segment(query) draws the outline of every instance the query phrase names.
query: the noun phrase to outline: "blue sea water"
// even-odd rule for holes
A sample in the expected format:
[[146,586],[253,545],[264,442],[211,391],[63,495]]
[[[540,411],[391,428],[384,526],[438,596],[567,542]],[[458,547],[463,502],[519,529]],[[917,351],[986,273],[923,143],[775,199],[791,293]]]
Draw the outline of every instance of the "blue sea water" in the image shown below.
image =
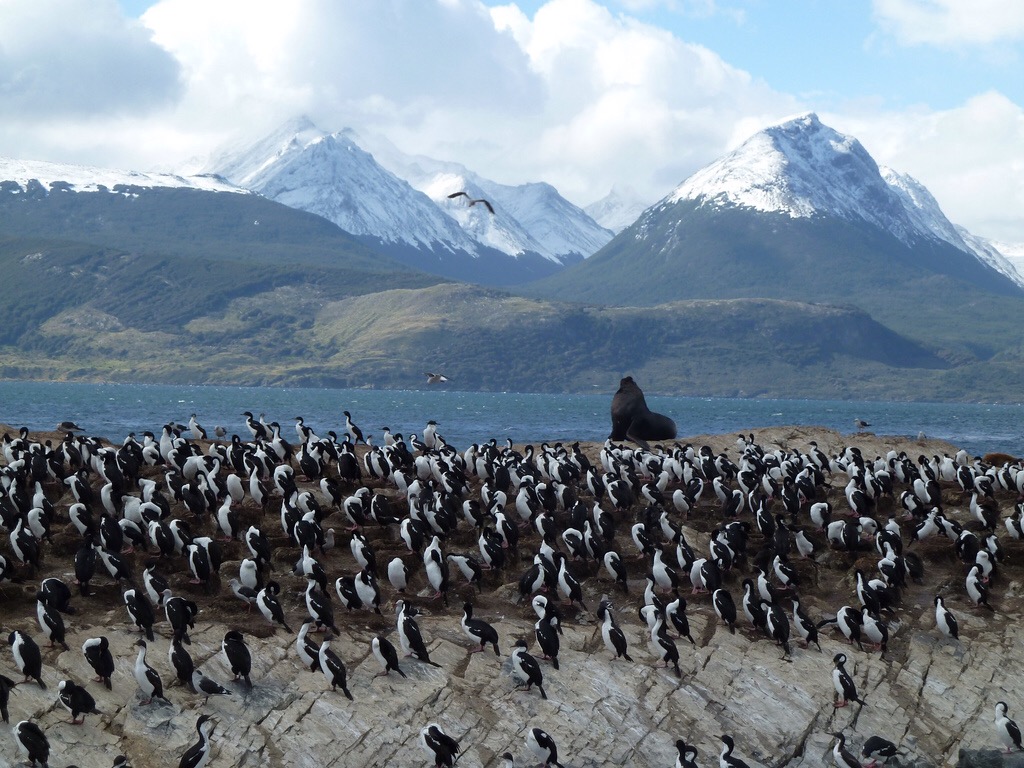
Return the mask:
[[[294,437],[294,418],[300,416],[321,435],[331,429],[342,434],[345,409],[366,434],[379,434],[383,426],[404,434],[420,433],[427,420],[434,419],[447,440],[460,449],[493,438],[520,443],[598,441],[607,438],[610,426],[609,409],[614,386],[607,393],[579,395],[466,392],[437,387],[420,390],[321,389],[61,383],[0,381],[0,423],[37,430],[51,430],[60,420],[73,419],[90,434],[119,441],[130,432],[155,431],[168,422],[186,423],[193,412],[210,434],[217,424],[248,439],[241,412],[265,413],[267,421],[278,421],[287,440]],[[675,419],[681,436],[754,431],[768,426],[795,425],[823,426],[845,433],[854,433],[854,418],[865,419],[876,434],[916,437],[920,433],[952,442],[976,456],[993,450],[1024,456],[1024,404],[958,404],[704,398],[648,396],[648,406]]]

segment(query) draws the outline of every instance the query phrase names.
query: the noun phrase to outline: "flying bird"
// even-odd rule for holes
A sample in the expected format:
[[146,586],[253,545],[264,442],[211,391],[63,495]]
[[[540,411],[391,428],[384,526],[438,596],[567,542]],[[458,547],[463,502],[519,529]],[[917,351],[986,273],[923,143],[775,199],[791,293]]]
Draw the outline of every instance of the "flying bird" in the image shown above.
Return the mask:
[[427,378],[427,384],[432,384],[445,383],[449,381],[448,377],[443,374],[439,373],[426,372],[425,374]]
[[466,191],[459,191],[448,195],[449,200],[459,197],[466,197],[468,201],[468,205],[471,207],[478,203],[482,203],[492,215],[495,213],[493,206],[488,200],[481,198],[475,199],[470,197]]

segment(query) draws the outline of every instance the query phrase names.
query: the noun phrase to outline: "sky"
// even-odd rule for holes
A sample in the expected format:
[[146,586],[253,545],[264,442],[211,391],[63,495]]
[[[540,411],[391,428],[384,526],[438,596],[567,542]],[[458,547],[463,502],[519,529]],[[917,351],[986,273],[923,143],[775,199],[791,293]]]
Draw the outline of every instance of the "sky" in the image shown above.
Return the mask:
[[329,132],[348,128],[386,138],[403,151],[459,162],[487,178],[507,184],[546,180],[576,204],[588,205],[618,185],[652,202],[764,126],[812,110],[829,126],[858,138],[878,162],[914,176],[928,187],[950,219],[979,235],[1008,243],[1024,243],[1024,1],[993,0],[398,0],[0,0],[0,156],[144,170],[199,169],[227,147],[246,145],[301,114]]

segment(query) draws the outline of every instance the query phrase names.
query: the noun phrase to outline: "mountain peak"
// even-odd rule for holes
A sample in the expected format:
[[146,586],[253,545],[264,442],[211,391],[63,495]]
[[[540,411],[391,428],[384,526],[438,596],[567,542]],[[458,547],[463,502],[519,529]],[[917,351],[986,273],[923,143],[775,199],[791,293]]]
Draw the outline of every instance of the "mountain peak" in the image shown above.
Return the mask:
[[747,207],[766,212],[779,212],[795,218],[803,218],[826,213],[849,219],[864,219],[889,228],[894,211],[892,197],[876,163],[858,141],[823,124],[812,111],[768,127],[746,140],[736,149],[691,176],[669,195],[668,201],[693,200],[720,205]]

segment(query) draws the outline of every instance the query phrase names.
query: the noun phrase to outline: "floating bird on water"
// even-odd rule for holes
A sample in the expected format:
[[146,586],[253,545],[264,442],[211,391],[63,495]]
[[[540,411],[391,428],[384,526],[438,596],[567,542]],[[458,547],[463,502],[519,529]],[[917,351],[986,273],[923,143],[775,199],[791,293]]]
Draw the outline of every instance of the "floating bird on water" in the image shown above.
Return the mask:
[[860,418],[854,418],[854,424],[858,431],[860,431],[866,428],[871,426],[871,424]]
[[56,428],[57,431],[66,432],[78,432],[85,431],[73,421],[66,420],[59,423]]
[[491,214],[495,213],[493,206],[488,200],[480,198],[475,199],[470,197],[466,191],[459,191],[448,195],[449,200],[460,197],[465,197],[468,201],[468,205],[471,207],[479,203],[483,204]]

